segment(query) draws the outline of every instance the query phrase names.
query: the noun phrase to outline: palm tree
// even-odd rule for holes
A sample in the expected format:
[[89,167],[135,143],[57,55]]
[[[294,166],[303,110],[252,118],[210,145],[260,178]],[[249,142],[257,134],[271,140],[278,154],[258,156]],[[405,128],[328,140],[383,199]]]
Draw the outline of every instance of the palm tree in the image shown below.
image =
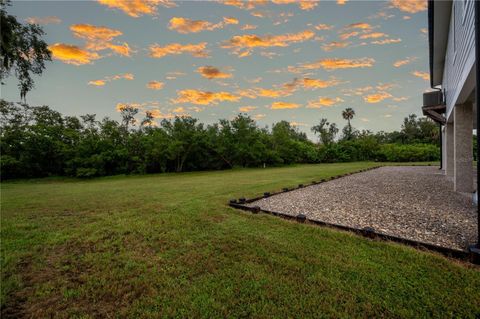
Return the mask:
[[352,131],[351,123],[350,122],[353,118],[355,114],[355,111],[351,108],[346,108],[346,109],[342,111],[342,117],[348,122],[347,127],[348,127],[347,132],[348,130],[348,136],[345,137],[349,140],[351,139]]

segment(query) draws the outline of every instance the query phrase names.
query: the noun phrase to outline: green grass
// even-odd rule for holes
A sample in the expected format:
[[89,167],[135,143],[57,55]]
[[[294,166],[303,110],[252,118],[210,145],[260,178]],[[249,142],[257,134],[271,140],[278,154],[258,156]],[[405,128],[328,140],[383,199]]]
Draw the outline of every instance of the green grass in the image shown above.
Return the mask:
[[375,165],[364,163],[304,165],[280,168],[232,170],[228,171],[103,178],[88,181],[54,179],[9,182],[1,184],[2,315],[7,316],[88,318],[93,317],[187,317],[212,318],[216,317],[297,318],[311,317],[362,318],[382,317],[395,318],[455,317],[464,318],[480,316],[480,270],[476,267],[398,244],[370,240],[345,232],[314,226],[304,225],[267,215],[254,215],[227,207],[226,203],[230,198],[248,197]]

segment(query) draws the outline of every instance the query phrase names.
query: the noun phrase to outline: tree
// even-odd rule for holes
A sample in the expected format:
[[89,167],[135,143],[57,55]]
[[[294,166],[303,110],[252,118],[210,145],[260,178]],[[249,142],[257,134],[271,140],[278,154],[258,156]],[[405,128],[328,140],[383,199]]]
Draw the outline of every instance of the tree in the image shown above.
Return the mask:
[[355,111],[351,108],[346,108],[346,109],[342,111],[342,116],[346,121],[347,119],[347,125],[343,131],[344,134],[344,138],[347,140],[351,140],[353,136],[352,128],[350,120],[351,121],[352,120],[355,114]]
[[319,134],[320,142],[324,145],[328,145],[334,142],[336,136],[338,132],[338,129],[335,123],[329,123],[327,119],[326,118],[322,118],[319,124],[314,126],[313,126],[311,130],[316,134]]
[[33,24],[23,24],[17,21],[16,17],[8,14],[5,9],[11,3],[7,0],[0,0],[1,45],[0,46],[1,63],[0,76],[1,84],[10,75],[12,70],[19,81],[20,97],[25,100],[26,95],[34,86],[34,82],[31,74],[41,75],[45,67],[45,61],[51,61],[51,53],[46,42],[41,38],[45,33],[39,25]]

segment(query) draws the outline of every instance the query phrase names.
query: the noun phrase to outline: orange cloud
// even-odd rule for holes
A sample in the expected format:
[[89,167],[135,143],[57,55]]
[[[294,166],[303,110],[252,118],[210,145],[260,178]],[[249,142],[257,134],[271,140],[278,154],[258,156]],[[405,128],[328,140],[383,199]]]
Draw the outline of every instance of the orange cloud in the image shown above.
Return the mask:
[[360,23],[355,23],[347,25],[345,28],[346,29],[355,29],[366,30],[370,30],[374,27],[368,23],[362,22],[358,22]]
[[247,24],[243,26],[239,29],[242,30],[252,30],[257,28],[259,26]]
[[51,24],[59,24],[61,23],[61,19],[55,16],[47,16],[45,17],[29,17],[25,19],[26,22],[32,24],[46,25]]
[[279,102],[273,102],[270,108],[273,110],[284,109],[296,109],[302,106],[300,105],[295,103],[283,102],[277,101]]
[[167,0],[96,0],[101,4],[113,9],[118,9],[130,16],[137,18],[145,14],[150,15],[155,15],[157,12],[157,6],[161,5],[165,7],[175,7],[176,5],[173,1]]
[[299,1],[298,4],[300,9],[303,10],[308,11],[313,9],[318,5],[318,1],[309,0],[307,1]]
[[292,83],[284,84],[282,88],[278,89],[271,89],[259,88],[247,89],[237,90],[237,94],[243,97],[247,97],[253,99],[260,97],[272,98],[276,98],[290,96],[295,91],[297,84],[296,80]]
[[89,85],[100,86],[104,86],[106,83],[106,81],[104,80],[93,80],[88,82]]
[[331,25],[323,24],[319,24],[315,26],[315,29],[318,30],[330,30],[334,27]]
[[123,34],[120,30],[111,29],[103,26],[96,26],[89,24],[76,24],[70,26],[70,30],[73,32],[74,36],[87,40],[92,41],[99,41],[97,40],[106,41],[110,41],[114,39],[114,38]]
[[350,32],[346,32],[341,34],[339,37],[341,40],[345,40],[350,38],[353,37],[358,36],[360,33],[357,31],[352,31]]
[[151,81],[147,83],[146,87],[153,90],[159,90],[163,88],[164,87],[164,83],[159,81]]
[[388,35],[384,33],[380,32],[372,32],[374,33],[369,33],[361,35],[359,38],[362,39],[379,38],[384,37],[388,37]]
[[315,108],[330,107],[338,103],[343,102],[342,98],[335,97],[337,98],[321,97],[317,100],[309,101],[307,107],[308,108]]
[[253,119],[257,120],[261,120],[266,117],[266,114],[257,114],[253,116]]
[[345,5],[348,0],[337,0],[337,4],[340,5]]
[[322,80],[309,78],[306,78],[302,79],[302,84],[304,88],[311,89],[325,88],[333,86],[335,86],[341,83],[339,80],[333,78],[329,80]]
[[206,50],[207,42],[203,42],[196,44],[187,44],[183,45],[178,43],[172,43],[162,47],[157,44],[150,46],[149,51],[150,49],[150,56],[154,58],[161,58],[167,55],[177,55],[185,53],[188,53],[195,57],[201,57],[203,58],[208,57],[208,51]]
[[202,66],[197,69],[198,74],[199,73],[204,77],[210,79],[220,79],[231,78],[233,74],[229,73],[221,72],[218,68],[211,66]]
[[191,89],[183,90],[177,92],[178,98],[174,100],[173,99],[173,103],[190,103],[198,105],[203,105],[218,104],[218,102],[226,101],[235,102],[239,101],[242,97],[226,92],[213,92],[203,91]]
[[90,81],[87,83],[90,85],[99,86],[103,86],[108,82],[121,79],[130,80],[134,80],[134,75],[130,73],[126,73],[124,74],[120,74],[112,76],[107,76],[103,79]]
[[408,57],[402,60],[398,60],[393,63],[393,66],[397,67],[397,68],[411,63],[417,59],[416,57]]
[[[250,53],[250,50],[257,47],[286,47],[293,43],[302,42],[310,39],[314,37],[315,33],[310,30],[306,30],[296,33],[291,33],[280,35],[268,35],[264,36],[252,35],[242,35],[233,37],[222,45],[222,48],[229,48],[234,49],[234,53],[241,55],[246,52]],[[238,52],[244,49],[247,50],[244,52]]]
[[388,98],[392,98],[392,96],[390,93],[386,92],[377,92],[379,93],[370,94],[363,97],[364,101],[368,103],[378,103]]
[[417,77],[421,78],[427,81],[431,78],[430,77],[429,73],[420,71],[416,71],[412,72],[413,75]]
[[70,64],[77,65],[91,64],[93,61],[101,58],[101,56],[95,52],[91,52],[78,47],[79,46],[65,44],[61,43],[56,43],[49,46],[49,49],[52,53],[53,58],[57,59],[65,63]]
[[218,28],[222,28],[226,25],[233,24],[239,24],[238,20],[232,17],[224,17],[222,22],[214,24],[210,22],[202,20],[193,20],[186,18],[178,17],[174,17],[170,19],[168,29],[176,31],[183,34],[193,33],[197,33],[206,30],[211,31]]
[[318,1],[314,0],[303,1],[293,0],[272,0],[272,3],[277,4],[281,4],[279,5],[286,4],[298,4],[299,8],[302,10],[306,10],[307,11],[312,9],[316,7],[318,3]]
[[332,51],[336,49],[348,47],[351,43],[352,42],[338,42],[334,41],[327,44],[322,45],[322,49],[327,52],[328,52]]
[[225,0],[220,2],[225,5],[234,6],[238,8],[247,10],[251,10],[259,6],[261,6],[265,5],[269,2],[265,0]]
[[[375,62],[376,61],[372,58],[349,59],[333,58],[325,58],[327,59],[322,59],[316,62],[310,63],[301,64],[300,68],[305,70],[320,69],[331,70],[340,69],[359,68],[372,67]],[[295,68],[290,70],[295,71]]]
[[391,0],[391,6],[400,10],[401,11],[413,14],[418,12],[425,11],[427,8],[427,1],[425,0]]
[[223,22],[226,24],[230,24],[237,25],[239,24],[239,20],[233,17],[223,17]]
[[398,43],[402,41],[400,38],[396,38],[398,39],[387,39],[375,41],[370,42],[373,44],[383,45],[386,44]]
[[127,43],[119,44],[113,44],[111,41],[115,38],[123,34],[121,31],[102,26],[96,26],[88,24],[77,24],[70,26],[70,29],[76,37],[81,38],[87,41],[86,45],[86,49],[94,51],[99,51],[107,49],[110,49],[116,53],[123,56],[130,56],[131,49]]
[[239,110],[241,112],[249,112],[254,110],[258,108],[254,106],[242,106],[244,107],[240,107]]

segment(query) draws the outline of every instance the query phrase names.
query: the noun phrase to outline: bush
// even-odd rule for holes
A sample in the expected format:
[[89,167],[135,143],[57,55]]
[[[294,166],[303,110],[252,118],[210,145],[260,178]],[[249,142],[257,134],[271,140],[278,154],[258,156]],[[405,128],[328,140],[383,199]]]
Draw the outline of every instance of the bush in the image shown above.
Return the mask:
[[430,144],[385,144],[380,146],[379,150],[377,151],[375,160],[379,161],[394,162],[409,162],[432,161],[436,161],[440,160],[440,151],[438,146]]
[[92,178],[98,175],[98,173],[97,169],[93,168],[78,168],[76,171],[76,177],[81,178]]

